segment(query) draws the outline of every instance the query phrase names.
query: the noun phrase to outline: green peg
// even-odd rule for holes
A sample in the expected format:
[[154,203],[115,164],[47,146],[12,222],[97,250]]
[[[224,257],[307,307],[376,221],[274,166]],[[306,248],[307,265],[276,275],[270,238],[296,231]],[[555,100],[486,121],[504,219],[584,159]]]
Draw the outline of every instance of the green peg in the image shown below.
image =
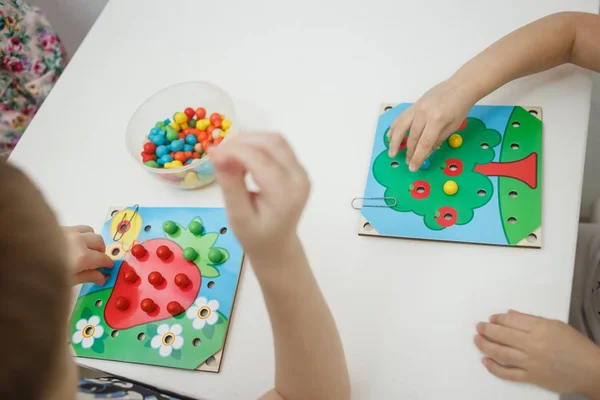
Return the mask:
[[201,223],[197,221],[193,221],[189,224],[188,229],[193,235],[198,236],[202,233],[203,229],[203,227]]
[[175,222],[171,221],[167,221],[163,223],[163,229],[167,234],[171,235],[177,232],[178,228]]
[[223,258],[223,253],[218,249],[214,248],[209,251],[208,257],[210,262],[214,264],[218,264],[222,262]]
[[188,261],[191,261],[195,259],[198,255],[198,254],[194,248],[188,247],[183,250],[183,258]]
[[158,162],[151,160],[144,163],[144,164],[149,167],[154,168],[159,168]]

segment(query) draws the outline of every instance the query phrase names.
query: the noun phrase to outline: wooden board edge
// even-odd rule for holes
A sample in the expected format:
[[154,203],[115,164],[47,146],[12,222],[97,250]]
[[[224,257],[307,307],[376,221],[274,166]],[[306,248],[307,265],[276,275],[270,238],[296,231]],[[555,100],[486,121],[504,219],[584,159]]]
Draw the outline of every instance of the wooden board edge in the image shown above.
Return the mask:
[[531,233],[537,237],[537,239],[533,241],[528,241],[527,237],[518,242],[515,246],[516,247],[529,247],[542,249],[543,238],[542,231],[542,226],[541,226],[537,228]]
[[[542,107],[538,106],[519,106],[526,110],[532,115],[541,121],[543,121],[543,111]],[[531,114],[531,111],[535,111],[537,113],[535,114]]]
[[[197,371],[212,372],[217,373],[219,372],[222,358],[223,351],[225,343],[224,341],[224,343],[223,348],[213,355],[210,357],[212,357],[216,360],[215,364],[211,366],[206,363],[206,361],[200,365],[196,368]],[[229,326],[228,329],[229,331]]]
[[245,251],[242,255],[242,258],[240,266],[240,272],[236,284],[234,295],[232,300],[232,304],[226,332],[224,338],[223,344],[220,350],[216,353],[211,356],[215,358],[216,362],[215,364],[211,366],[204,362],[196,368],[196,370],[208,372],[213,372],[218,373],[221,367],[222,359],[225,349],[229,332],[231,328],[237,297],[240,284],[242,278],[242,274],[244,270],[245,258]]
[[359,235],[374,236],[381,236],[372,226],[361,213],[360,219],[360,223],[358,233]]
[[389,110],[389,109],[394,107],[398,105],[400,103],[381,103],[380,108],[380,114],[382,114]]

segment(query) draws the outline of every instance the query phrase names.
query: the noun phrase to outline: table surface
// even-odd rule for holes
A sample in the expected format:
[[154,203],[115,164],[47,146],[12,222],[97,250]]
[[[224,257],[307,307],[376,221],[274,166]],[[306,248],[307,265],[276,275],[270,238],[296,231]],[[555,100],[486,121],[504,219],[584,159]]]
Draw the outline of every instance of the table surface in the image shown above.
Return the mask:
[[[352,197],[362,196],[380,102],[411,102],[497,38],[539,17],[565,9],[598,12],[598,0],[480,1],[411,1],[307,0],[292,3],[273,0],[202,2],[190,0],[168,3],[158,0],[145,0],[143,9],[137,0],[110,1],[11,157],[11,161],[23,167],[39,185],[64,224],[89,224],[99,229],[109,205],[141,204],[147,206],[221,206],[223,202],[217,186],[190,192],[167,189],[135,164],[125,148],[124,130],[134,110],[151,94],[175,82],[203,79],[225,88],[234,98],[241,127],[250,130],[266,129],[284,131],[312,177],[313,192],[299,229],[314,270],[337,321],[346,352],[355,399],[556,399],[555,395],[534,387],[503,382],[486,373],[472,339],[476,322],[509,308],[563,320],[567,320],[575,249],[591,87],[590,74],[571,65],[512,83],[483,100],[482,104],[520,104],[544,107],[544,178],[543,211],[544,249],[537,250],[357,236],[359,214],[349,206]],[[104,361],[79,359],[78,363],[188,395],[214,399],[249,399],[273,386],[273,353],[269,322],[257,282],[250,268],[244,268],[221,372],[216,374]]]

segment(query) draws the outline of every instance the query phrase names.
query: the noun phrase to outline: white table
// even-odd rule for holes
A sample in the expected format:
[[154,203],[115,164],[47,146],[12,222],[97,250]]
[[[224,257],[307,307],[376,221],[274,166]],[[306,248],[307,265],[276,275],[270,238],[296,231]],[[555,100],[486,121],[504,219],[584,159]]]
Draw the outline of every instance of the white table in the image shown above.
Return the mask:
[[[485,99],[482,103],[538,105],[544,107],[544,249],[535,250],[363,237],[356,236],[359,214],[350,207],[350,199],[363,194],[379,103],[412,101],[494,40],[533,19],[564,9],[598,12],[598,0],[463,1],[382,1],[334,0],[178,1],[182,8],[159,1],[116,0],[109,3],[10,159],[25,168],[41,187],[64,224],[88,223],[99,229],[108,206],[139,203],[148,206],[221,206],[222,200],[218,187],[189,192],[168,190],[133,163],[124,145],[124,129],[135,108],[157,90],[179,81],[206,80],[225,88],[234,97],[242,127],[250,129],[274,129],[284,131],[311,174],[314,188],[300,231],[316,274],[333,311],[344,343],[356,399],[553,399],[557,396],[537,388],[503,382],[486,373],[472,339],[476,322],[509,307],[565,321],[568,314],[591,89],[590,74],[570,66],[513,83]],[[273,385],[273,355],[270,328],[257,282],[249,267],[242,277],[221,373],[213,374],[122,363],[79,359],[81,364],[192,396],[214,399],[250,399]]]

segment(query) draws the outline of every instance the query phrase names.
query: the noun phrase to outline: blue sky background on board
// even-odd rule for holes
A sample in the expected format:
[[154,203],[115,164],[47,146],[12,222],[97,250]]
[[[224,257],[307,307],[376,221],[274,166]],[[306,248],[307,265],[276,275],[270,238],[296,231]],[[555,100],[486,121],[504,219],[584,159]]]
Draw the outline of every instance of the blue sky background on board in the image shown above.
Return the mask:
[[[455,225],[439,231],[433,231],[426,227],[422,217],[410,212],[400,212],[387,208],[366,207],[360,212],[380,235],[439,240],[495,244],[507,244],[501,221],[498,198],[498,177],[491,177],[490,179],[494,187],[494,192],[489,202],[482,207],[474,210],[474,218],[470,223],[461,226]],[[382,151],[386,150],[383,137],[385,131],[397,117],[402,112],[412,104],[402,103],[381,115],[378,120],[367,181],[363,198],[384,197],[385,188],[377,182],[373,174],[372,166],[375,159]],[[496,129],[504,138],[504,130],[514,106],[492,106],[476,105],[467,115],[482,120],[488,129]],[[501,143],[494,148],[495,152],[494,162],[499,160]]]

